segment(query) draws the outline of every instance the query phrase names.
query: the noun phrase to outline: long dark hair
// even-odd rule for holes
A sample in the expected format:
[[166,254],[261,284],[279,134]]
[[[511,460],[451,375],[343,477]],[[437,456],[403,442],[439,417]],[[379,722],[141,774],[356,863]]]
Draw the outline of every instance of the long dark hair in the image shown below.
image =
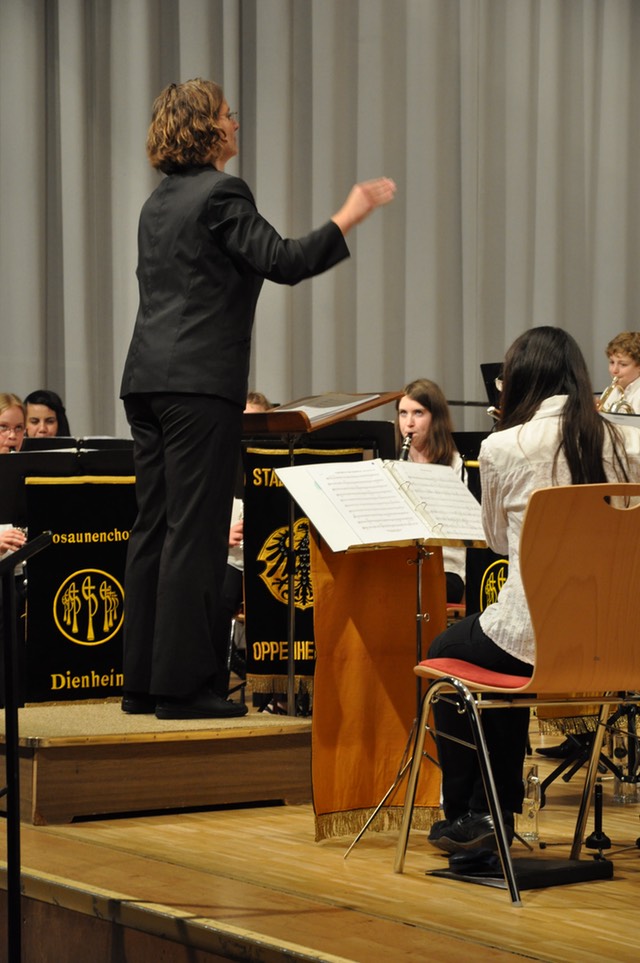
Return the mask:
[[70,429],[64,405],[59,395],[51,390],[44,389],[40,389],[32,392],[24,399],[25,411],[28,404],[43,405],[49,408],[55,412],[58,423],[58,436],[67,437],[71,435]]
[[[403,391],[403,395],[418,403],[431,413],[432,418],[427,441],[427,454],[431,463],[451,466],[456,450],[452,434],[453,427],[449,408],[444,394],[436,383],[427,379],[417,379],[408,384]],[[398,429],[398,423],[396,418],[396,438],[398,451],[402,441]],[[396,405],[397,410],[399,406],[399,400]]]
[[613,424],[606,421],[596,410],[593,390],[585,360],[575,339],[563,329],[550,326],[540,326],[528,330],[516,339],[506,353],[503,371],[503,384],[498,431],[523,424],[530,420],[544,400],[555,395],[567,395],[561,419],[561,439],[554,461],[554,472],[559,454],[563,453],[568,463],[573,484],[607,482],[603,461],[603,451],[605,432],[609,433],[613,449],[617,478],[628,480],[623,441],[620,433]]

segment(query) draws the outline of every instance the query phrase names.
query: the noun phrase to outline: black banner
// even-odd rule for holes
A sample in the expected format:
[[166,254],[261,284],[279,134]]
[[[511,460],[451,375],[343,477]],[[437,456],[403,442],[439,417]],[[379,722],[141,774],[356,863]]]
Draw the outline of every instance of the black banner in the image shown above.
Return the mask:
[[124,570],[129,533],[136,515],[136,506],[133,479],[79,476],[65,479],[30,479],[26,486],[29,538],[47,530],[52,532],[53,540],[49,548],[29,561],[27,577],[26,661],[26,702],[85,700],[120,695],[122,690],[122,626],[124,611]]
[[[467,615],[483,612],[486,607],[496,601],[499,593],[508,575],[508,559],[497,554],[488,548],[483,549],[467,549],[466,560],[466,579],[465,602]],[[469,490],[481,501],[481,488],[479,471],[476,463],[465,462]],[[476,453],[481,441],[477,440]],[[460,438],[466,437],[463,432]]]
[[[244,538],[245,612],[245,635],[247,651],[247,675],[256,693],[286,692],[287,686],[289,609],[289,495],[274,470],[291,464],[289,452],[280,448],[249,448],[245,453]],[[295,665],[296,682],[305,690],[310,687],[315,665],[315,647],[313,625],[313,590],[310,567],[309,522],[296,504],[294,513]],[[325,461],[354,461],[362,459],[362,449],[295,449],[295,465],[309,464]]]
[[508,575],[508,559],[497,554],[488,549],[467,549],[465,602],[467,616],[482,611],[489,605],[496,601],[499,593]]

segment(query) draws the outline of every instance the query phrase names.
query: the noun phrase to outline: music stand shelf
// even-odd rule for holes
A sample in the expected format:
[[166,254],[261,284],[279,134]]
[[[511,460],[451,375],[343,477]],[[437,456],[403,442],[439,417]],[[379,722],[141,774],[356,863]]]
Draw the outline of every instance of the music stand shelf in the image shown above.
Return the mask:
[[277,407],[265,412],[252,412],[244,414],[243,425],[243,434],[250,437],[256,437],[262,435],[293,435],[307,433],[336,423],[383,405],[394,402],[403,395],[400,391],[392,392],[351,394],[343,393],[331,393],[303,398]]

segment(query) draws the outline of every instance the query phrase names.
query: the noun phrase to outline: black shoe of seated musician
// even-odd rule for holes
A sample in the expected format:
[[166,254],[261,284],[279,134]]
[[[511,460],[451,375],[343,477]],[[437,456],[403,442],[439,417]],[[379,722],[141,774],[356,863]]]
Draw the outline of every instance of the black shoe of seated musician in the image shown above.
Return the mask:
[[546,747],[540,747],[536,749],[536,753],[548,758],[561,760],[569,758],[577,754],[581,748],[586,748],[590,745],[592,737],[590,733],[580,733],[567,737],[561,745]]
[[131,714],[153,714],[156,709],[156,697],[147,693],[124,691],[121,704],[121,708],[124,713]]
[[[471,811],[452,822],[449,827],[444,829],[437,839],[431,840],[435,846],[449,853],[464,852],[475,849],[495,850],[497,846],[494,823],[490,814]],[[514,830],[513,814],[504,812],[503,817],[509,846],[513,840]]]
[[248,705],[230,701],[213,691],[212,687],[206,686],[190,697],[180,698],[174,698],[164,697],[158,701],[155,711],[157,719],[174,719],[233,718],[243,716],[248,712]]
[[429,842],[435,843],[452,824],[451,820],[445,818],[434,822],[431,826],[429,831],[428,838]]

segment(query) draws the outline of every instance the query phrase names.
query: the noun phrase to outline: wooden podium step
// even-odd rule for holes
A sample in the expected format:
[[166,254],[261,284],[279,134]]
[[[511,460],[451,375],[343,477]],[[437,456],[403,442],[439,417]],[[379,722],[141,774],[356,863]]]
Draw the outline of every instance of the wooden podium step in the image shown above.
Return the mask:
[[[122,713],[119,702],[29,705],[19,710],[21,820],[36,825],[70,822],[80,817],[187,809],[271,801],[306,802],[311,799],[311,719],[254,712],[238,719],[174,721],[156,719],[154,715],[132,716]],[[4,728],[0,735],[0,755],[5,756]]]

